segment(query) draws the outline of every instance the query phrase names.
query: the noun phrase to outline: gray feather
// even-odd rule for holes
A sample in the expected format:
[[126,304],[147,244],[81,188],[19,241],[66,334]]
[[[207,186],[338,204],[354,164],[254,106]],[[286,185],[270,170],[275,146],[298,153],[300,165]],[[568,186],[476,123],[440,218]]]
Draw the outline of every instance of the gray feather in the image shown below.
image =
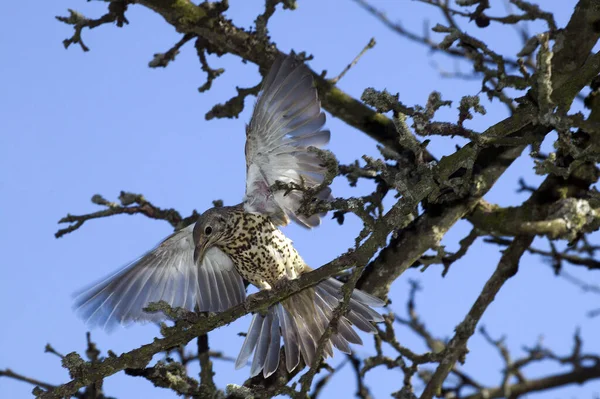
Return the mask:
[[[358,344],[362,344],[362,341],[358,335],[353,329],[346,317],[341,317],[338,322],[338,334],[346,340],[351,343]],[[330,313],[333,314],[333,310],[338,306],[339,302],[338,300],[331,296],[322,295],[319,297],[329,299],[333,298],[336,302],[328,303],[326,299],[323,302],[323,307],[327,308]],[[317,287],[320,288],[320,285]]]
[[[376,332],[375,327],[369,322],[376,318],[372,316],[373,312],[378,318],[382,317],[379,314],[351,298],[349,306],[351,308],[345,316],[346,320],[347,319],[359,329],[365,332]],[[317,287],[317,292],[323,299],[329,307],[333,308],[337,307],[339,303],[339,299],[320,286]],[[380,321],[379,319],[374,321]]]
[[[308,151],[309,146],[322,147],[330,141],[330,132],[322,129],[325,123],[326,116],[321,110],[317,92],[313,85],[312,74],[308,68],[291,57],[278,57],[265,79],[250,122],[247,128],[246,157],[247,167],[246,196],[244,200],[244,209],[249,212],[268,214],[275,223],[284,225],[292,220],[306,227],[314,227],[320,223],[319,215],[307,217],[296,214],[301,204],[302,195],[285,195],[281,192],[273,193],[269,188],[277,181],[300,184],[302,178],[308,187],[314,187],[322,182],[326,169],[318,157]],[[324,199],[329,199],[329,194]]]
[[271,334],[272,314],[271,312],[268,312],[263,321],[262,326],[258,340],[252,363],[250,372],[250,376],[253,377],[259,374],[264,368],[265,362],[267,357],[270,341]]
[[312,364],[316,351],[316,343],[314,338],[311,334],[310,327],[311,317],[308,321],[300,314],[304,312],[304,306],[300,298],[302,292],[293,296],[287,300],[284,306],[289,307],[289,311],[294,320],[296,327],[296,331],[300,341],[299,344],[300,351],[306,364]]
[[125,324],[135,321],[159,321],[166,317],[162,314],[152,314],[142,311],[150,302],[166,301],[171,307],[182,307],[193,312],[197,306],[200,311],[221,312],[245,300],[245,289],[243,281],[229,257],[215,247],[208,249],[201,266],[194,265],[193,258],[194,245],[192,238],[193,224],[171,235],[156,247],[112,276],[76,294],[75,305],[76,311],[92,326],[99,326],[109,330],[120,323]]
[[[375,307],[381,307],[385,306],[385,301],[358,289],[354,289],[352,294],[352,298],[368,306]],[[326,286],[335,288],[339,292],[343,284],[343,283],[333,278],[330,278],[320,283]]]
[[263,316],[257,313],[258,314],[254,314],[247,334],[235,364],[235,368],[238,369],[242,367],[247,364],[249,358],[255,348],[262,329],[262,325],[264,320]]
[[272,310],[272,318],[273,318],[270,335],[270,341],[264,367],[263,374],[265,378],[266,378],[273,374],[277,369],[279,365],[280,355],[280,329],[278,313]]
[[[258,375],[262,370],[265,377],[270,376],[278,368],[281,337],[283,337],[286,368],[289,373],[299,365],[301,357],[308,366],[315,360],[317,347],[333,316],[333,310],[339,306],[342,295],[340,290],[342,283],[336,280],[325,280],[313,288],[306,289],[269,308],[264,323],[259,323],[263,316],[255,315],[235,367],[243,365],[254,350],[254,357],[251,369],[251,376]],[[369,333],[377,332],[371,321],[379,321],[383,318],[366,303],[383,305],[384,302],[365,293],[355,290],[350,299],[349,312],[338,320],[337,330],[332,333],[329,340],[325,342],[323,353],[324,358],[333,356],[333,346],[345,353],[351,353],[350,343],[363,344],[354,327]]]
[[286,309],[281,304],[277,304],[277,309],[281,325],[281,333],[283,337],[287,371],[290,372],[299,364],[300,358],[300,354],[298,344],[298,340],[296,332],[297,327]]

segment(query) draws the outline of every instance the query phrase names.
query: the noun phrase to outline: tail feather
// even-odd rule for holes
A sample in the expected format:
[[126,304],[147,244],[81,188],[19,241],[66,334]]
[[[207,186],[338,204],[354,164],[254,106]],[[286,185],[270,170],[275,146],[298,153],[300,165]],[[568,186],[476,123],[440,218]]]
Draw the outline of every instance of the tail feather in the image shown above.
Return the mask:
[[[324,333],[331,319],[331,314],[327,315],[324,310],[324,307],[317,302],[316,307],[315,305],[316,314],[320,320],[321,325],[323,328],[323,333]],[[324,349],[325,357],[333,357],[333,346],[331,340],[329,340],[324,344]]]
[[[350,307],[353,311],[360,313],[368,320],[376,322],[382,322],[383,318],[381,315],[369,307],[382,307],[386,304],[382,300],[364,292],[359,290],[354,290],[352,294],[351,293]],[[339,302],[343,296],[340,290],[343,283],[331,278],[324,281],[317,287],[325,291],[333,297],[336,302]]]
[[316,346],[313,340],[305,326],[303,322],[296,318],[295,322],[300,322],[296,324],[297,331],[300,339],[299,342],[299,347],[301,355],[305,363],[311,364],[316,352]]
[[312,316],[313,310],[314,308],[304,300],[306,298],[306,294],[298,294],[288,299],[284,305],[282,302],[282,306],[286,307],[291,316],[296,326],[296,330],[300,338],[300,350],[305,363],[311,364],[315,356],[318,339],[314,339],[319,336],[318,328]]
[[[315,287],[307,289],[269,308],[266,315],[255,314],[236,362],[236,368],[244,367],[253,351],[254,355],[250,373],[252,377],[262,373],[266,379],[279,368],[281,338],[283,338],[286,370],[290,372],[299,366],[301,357],[305,364],[312,364],[315,359],[317,346],[343,296],[341,290],[342,283],[331,278],[320,283]],[[333,356],[333,346],[345,353],[351,353],[350,343],[362,345],[362,341],[355,328],[365,332],[373,333],[377,331],[372,323],[382,321],[383,317],[370,306],[384,306],[383,301],[359,290],[354,290],[351,295],[348,313],[339,319],[337,329],[325,344],[323,354],[325,358]]]
[[[338,324],[338,329],[337,334],[344,338],[348,342],[356,344],[362,344],[362,340],[354,330],[349,322],[347,315],[339,319]],[[323,299],[322,307],[328,310],[329,315],[330,313],[330,319],[333,315],[333,311],[337,306],[339,302],[334,298],[325,294],[320,296],[318,292],[317,295],[322,301]],[[319,291],[319,287],[317,287],[317,292]],[[326,301],[324,297],[328,299]]]
[[[372,319],[368,317],[363,317],[352,309],[357,304],[351,297],[350,302],[350,311],[343,317],[339,320],[338,327],[338,333],[348,341],[355,344],[362,344],[362,340],[351,326],[354,325],[361,330],[370,333],[377,331],[370,322]],[[327,306],[333,311],[340,301],[328,293],[320,289],[322,287],[317,287],[317,291],[322,291],[318,294],[325,300]]]
[[235,368],[238,369],[246,365],[250,356],[254,350],[261,331],[264,318],[261,314],[255,314],[252,320],[247,334],[235,364]]
[[357,328],[364,332],[371,333],[375,333],[377,330],[368,319],[365,318],[361,315],[352,310],[346,314],[346,318]]
[[[372,307],[381,307],[385,306],[385,301],[382,300],[361,290],[355,289],[351,295],[352,299],[356,301]],[[341,295],[341,288],[343,283],[333,278],[328,278],[330,279],[325,280],[319,284],[319,287],[328,288],[333,288],[335,293],[336,292]]]
[[267,356],[265,360],[264,370],[264,374],[270,375],[276,371],[279,365],[280,355],[279,356],[280,348],[280,328],[278,314],[277,312],[272,312],[273,316],[270,334],[270,343],[269,343]]
[[[370,321],[376,321],[380,316],[379,314],[351,298],[349,306],[350,308],[349,312],[345,316],[351,323],[364,332],[375,332],[376,330]],[[334,309],[339,302],[339,299],[320,287],[317,287],[316,290],[319,297],[327,304],[329,308]],[[375,317],[372,313],[376,315]]]
[[353,328],[351,324],[346,317],[341,317],[338,323],[338,334],[339,334],[350,343],[356,344],[358,345],[362,345],[362,340]]
[[346,354],[351,354],[351,349],[348,341],[343,337],[339,334],[332,334],[331,337],[331,341],[336,348],[342,352]]
[[262,326],[255,353],[251,367],[250,375],[253,377],[259,374],[265,367],[269,346],[271,340],[271,336],[272,312],[268,312],[266,316],[263,319]]
[[298,343],[298,337],[296,333],[296,328],[292,318],[281,304],[277,304],[276,307],[280,322],[281,322],[281,330],[283,337],[285,353],[286,366],[287,370],[292,370],[299,364],[300,358],[300,353]]
[[355,313],[360,316],[364,319],[369,321],[378,322],[383,322],[384,320],[382,316],[378,313],[366,305],[360,302],[350,299],[350,307],[353,313]]

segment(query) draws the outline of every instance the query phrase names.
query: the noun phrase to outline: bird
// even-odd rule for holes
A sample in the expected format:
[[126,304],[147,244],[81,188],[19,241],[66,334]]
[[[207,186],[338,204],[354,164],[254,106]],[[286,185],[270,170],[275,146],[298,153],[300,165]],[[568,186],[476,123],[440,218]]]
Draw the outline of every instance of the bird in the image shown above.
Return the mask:
[[[280,228],[293,222],[311,229],[320,224],[323,214],[305,215],[299,212],[304,194],[301,190],[286,190],[274,188],[277,181],[316,190],[323,183],[327,170],[319,156],[311,147],[322,148],[330,141],[330,131],[323,128],[326,121],[310,69],[293,54],[277,56],[263,82],[255,104],[250,122],[246,126],[246,192],[241,204],[215,207],[202,213],[194,223],[173,233],[154,248],[111,276],[81,291],[76,297],[74,307],[91,327],[99,326],[109,331],[120,324],[127,325],[133,322],[158,321],[165,319],[164,314],[144,312],[149,303],[164,301],[172,307],[180,307],[192,311],[220,313],[244,301],[246,297],[246,281],[261,290],[275,289],[286,280],[292,280],[311,270]],[[332,277],[299,292],[261,312],[254,313],[249,328],[235,364],[236,368],[245,367],[254,352],[250,368],[251,378],[262,374],[264,378],[271,376],[280,366],[281,340],[287,372],[291,372],[302,364],[311,366],[316,357],[319,341],[332,319],[334,311],[342,299],[341,282]],[[325,343],[322,354],[325,359],[333,355],[333,347],[345,353],[351,353],[350,344],[363,344],[355,329],[370,333],[377,331],[373,323],[383,322],[383,316],[372,308],[385,306],[385,301],[355,288],[350,297],[347,313],[338,320],[337,328]],[[325,201],[332,200],[331,189],[327,187],[317,193],[316,198]]]

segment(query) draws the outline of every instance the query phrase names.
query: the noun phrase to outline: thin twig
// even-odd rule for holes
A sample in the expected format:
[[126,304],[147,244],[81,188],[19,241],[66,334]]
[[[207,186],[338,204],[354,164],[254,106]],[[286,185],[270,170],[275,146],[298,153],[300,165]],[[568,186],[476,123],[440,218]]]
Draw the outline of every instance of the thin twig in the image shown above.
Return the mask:
[[338,76],[333,78],[329,80],[332,84],[337,84],[351,68],[357,64],[360,59],[369,49],[373,48],[376,44],[375,38],[371,38],[369,42],[353,60],[350,64],[348,64],[345,68]]

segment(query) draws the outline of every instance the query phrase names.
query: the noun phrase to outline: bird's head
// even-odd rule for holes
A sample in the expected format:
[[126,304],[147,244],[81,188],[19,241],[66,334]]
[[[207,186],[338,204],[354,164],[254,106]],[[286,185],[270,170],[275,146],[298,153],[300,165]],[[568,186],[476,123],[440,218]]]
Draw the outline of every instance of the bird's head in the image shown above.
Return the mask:
[[193,234],[193,238],[195,247],[194,254],[194,262],[197,264],[201,263],[204,257],[206,250],[212,246],[218,244],[223,237],[227,226],[227,215],[228,213],[226,208],[221,207],[219,208],[213,208],[200,215],[194,227]]

